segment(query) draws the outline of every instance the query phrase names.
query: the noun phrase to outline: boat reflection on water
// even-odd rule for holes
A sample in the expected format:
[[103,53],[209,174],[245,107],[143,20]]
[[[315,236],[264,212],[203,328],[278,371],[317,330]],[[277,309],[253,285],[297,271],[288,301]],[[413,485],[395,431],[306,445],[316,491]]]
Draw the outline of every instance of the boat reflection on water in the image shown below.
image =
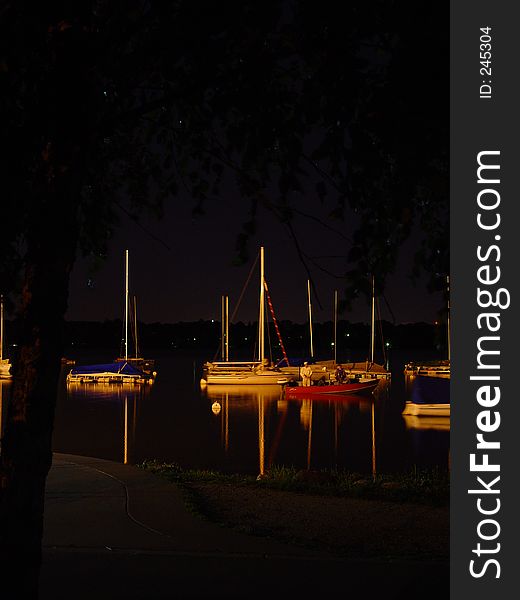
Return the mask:
[[313,412],[313,404],[326,401],[333,403],[334,411],[334,449],[337,458],[338,440],[338,426],[340,421],[338,408],[348,402],[349,405],[356,405],[361,413],[365,413],[370,410],[371,458],[371,470],[374,478],[377,472],[376,455],[375,412],[375,400],[364,395],[316,394],[310,394],[301,398],[300,417],[300,423],[308,432],[307,457],[307,470],[311,469],[312,428]]
[[[104,383],[99,383],[88,386],[80,383],[67,382],[66,387],[67,399],[70,407],[76,414],[75,422],[79,425],[73,433],[80,438],[86,435],[90,437],[89,445],[93,448],[92,455],[106,458],[107,454],[114,460],[122,461],[125,465],[132,462],[132,450],[135,445],[137,424],[140,405],[145,398],[149,396],[150,390],[149,386],[139,386],[129,387],[118,384]],[[82,440],[78,439],[79,446]],[[93,419],[94,414],[98,417]]]
[[[242,412],[243,411],[257,413],[258,439],[258,453],[259,475],[263,476],[265,472],[265,417],[266,406],[278,408],[278,403],[282,398],[281,387],[277,385],[264,385],[260,386],[248,385],[234,386],[236,385],[214,384],[204,389],[203,394],[212,401],[211,410],[216,416],[220,416],[220,430],[221,443],[226,455],[229,450],[229,431],[230,411]],[[282,415],[284,413],[282,404]]]
[[[407,472],[414,468],[446,467],[449,449],[449,418],[444,418],[444,425],[423,416],[414,420],[402,415],[405,398],[404,380],[381,381],[371,396],[334,396],[306,397],[290,400],[284,396],[280,385],[244,386],[210,385],[201,392],[191,355],[181,364],[185,379],[179,377],[179,359],[161,358],[165,365],[162,376],[151,386],[123,386],[115,384],[66,385],[64,368],[56,410],[53,444],[54,451],[132,463],[153,459],[176,463],[183,468],[257,475],[282,467],[304,470],[322,470],[337,469],[366,475]],[[4,414],[6,389],[4,384]]]
[[450,431],[450,416],[428,416],[404,415],[403,416],[407,429],[420,430]]
[[[314,468],[349,467],[353,470],[376,473],[376,419],[375,398],[362,395],[311,394],[297,399],[286,399],[278,386],[227,386],[209,386],[204,392],[211,410],[220,423],[220,440],[224,454],[246,454],[252,450],[251,425],[246,425],[244,412],[251,419],[256,419],[258,463],[258,476],[262,477],[270,469],[277,464],[310,470]],[[325,433],[329,426],[333,424],[334,432],[333,438]],[[246,428],[249,433],[247,438],[243,435]]]
[[406,403],[403,415],[407,429],[432,429],[440,431],[449,431],[450,427],[450,383],[449,379],[410,375],[405,377]]
[[5,425],[7,410],[7,400],[11,387],[11,380],[0,380],[0,455],[2,451],[2,441],[4,433]]
[[[407,431],[410,433],[413,452],[419,464],[438,463],[438,458],[433,461],[431,456],[445,455],[444,465],[449,471],[450,467],[449,436],[450,432],[450,380],[445,378],[437,378],[419,375],[405,376],[406,404],[402,414]],[[448,442],[444,441],[447,436]]]

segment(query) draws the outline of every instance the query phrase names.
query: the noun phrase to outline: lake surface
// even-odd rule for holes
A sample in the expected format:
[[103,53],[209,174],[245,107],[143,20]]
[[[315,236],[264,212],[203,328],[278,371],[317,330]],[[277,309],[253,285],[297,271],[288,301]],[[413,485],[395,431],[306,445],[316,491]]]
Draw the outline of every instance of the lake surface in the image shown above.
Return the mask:
[[[415,467],[437,467],[444,470],[449,469],[449,418],[403,417],[402,412],[406,398],[418,392],[413,383],[406,384],[402,371],[405,361],[396,356],[391,383],[381,381],[373,397],[352,396],[331,400],[284,400],[278,386],[234,387],[210,386],[201,391],[200,380],[204,358],[180,353],[155,356],[158,374],[154,385],[146,386],[66,384],[65,377],[70,367],[64,367],[57,405],[53,443],[54,451],[86,455],[135,464],[147,459],[175,462],[185,468],[210,469],[248,474],[259,474],[276,465],[316,469],[335,467],[363,473],[405,472]],[[77,365],[110,360],[111,356],[96,356],[77,360]],[[443,392],[449,394],[448,380]]]

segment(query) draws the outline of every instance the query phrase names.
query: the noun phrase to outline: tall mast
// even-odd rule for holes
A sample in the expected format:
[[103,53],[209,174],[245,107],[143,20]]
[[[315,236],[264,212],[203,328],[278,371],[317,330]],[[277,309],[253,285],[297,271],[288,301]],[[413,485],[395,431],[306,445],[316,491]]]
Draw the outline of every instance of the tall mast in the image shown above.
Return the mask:
[[128,261],[128,248],[125,252],[125,338],[124,342],[125,346],[125,360],[128,360],[128,336],[129,298],[129,284]]
[[449,275],[446,276],[447,290],[447,341],[448,361],[452,360],[451,359],[451,354],[450,331],[450,292],[449,279]]
[[264,329],[265,311],[264,279],[264,249],[263,245],[260,249],[260,295],[259,318],[259,342],[258,346],[259,350],[259,360],[264,361],[265,349]]
[[124,449],[124,464],[128,464],[128,397],[129,396],[125,395],[124,408],[124,438],[123,443]]
[[337,322],[338,300],[338,292],[336,289],[334,292],[334,324],[333,322],[334,330],[334,362],[336,365],[337,359]]
[[223,294],[221,297],[221,360],[224,361],[225,359],[225,297]]
[[222,295],[221,298],[221,361],[229,361],[229,297],[226,295]]
[[225,328],[224,332],[225,336],[225,360],[229,362],[229,298],[226,294],[225,299]]
[[135,357],[137,360],[138,356],[138,343],[137,322],[137,309],[136,298],[135,294],[133,298],[134,310],[134,325],[135,347]]
[[4,331],[3,333],[4,321],[4,305],[3,296],[4,295],[0,296],[0,360],[4,359],[3,358],[3,339]]
[[310,357],[312,358],[314,357],[313,338],[312,314],[311,294],[310,281],[308,278],[307,283],[308,306],[309,320],[310,342]]
[[371,362],[374,362],[375,333],[375,279],[372,274],[372,298],[371,321],[371,333],[370,354],[370,358]]

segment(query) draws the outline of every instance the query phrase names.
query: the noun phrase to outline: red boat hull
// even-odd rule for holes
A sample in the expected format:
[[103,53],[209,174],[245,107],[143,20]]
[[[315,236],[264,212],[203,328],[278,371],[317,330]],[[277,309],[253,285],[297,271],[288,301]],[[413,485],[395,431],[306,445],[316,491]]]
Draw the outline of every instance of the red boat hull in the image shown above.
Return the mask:
[[310,395],[337,395],[360,394],[368,394],[372,392],[378,384],[377,378],[366,382],[326,385],[303,386],[285,387],[285,396],[287,399],[304,397]]

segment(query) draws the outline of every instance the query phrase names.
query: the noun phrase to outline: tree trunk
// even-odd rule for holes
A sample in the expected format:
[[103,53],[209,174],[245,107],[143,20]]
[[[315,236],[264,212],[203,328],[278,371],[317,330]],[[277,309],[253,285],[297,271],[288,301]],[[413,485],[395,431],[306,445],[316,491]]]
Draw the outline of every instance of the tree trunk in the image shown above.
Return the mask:
[[32,51],[43,53],[44,58],[37,79],[29,79],[38,92],[38,107],[33,117],[33,145],[28,151],[33,163],[28,162],[22,189],[32,195],[22,204],[30,206],[24,229],[25,270],[20,311],[21,336],[18,353],[13,363],[13,384],[7,410],[7,418],[0,462],[0,588],[6,598],[36,598],[41,557],[45,482],[52,460],[52,433],[62,353],[64,317],[67,308],[69,279],[75,256],[79,233],[78,210],[94,121],[99,117],[91,104],[94,72],[89,62],[92,58],[90,36],[95,35],[89,26],[90,4],[50,3],[36,12],[31,4],[22,4],[24,14],[13,13],[13,21],[23,20],[31,34]]
[[55,192],[36,209],[27,240],[27,256],[20,314],[21,336],[18,355],[13,363],[14,377],[13,386],[7,412],[7,419],[0,463],[0,566],[2,570],[1,592],[12,589],[13,595],[7,594],[6,598],[36,598],[41,557],[45,481],[52,462],[52,434],[57,388],[61,365],[64,317],[67,308],[69,277],[75,256],[77,237],[75,201],[66,201],[66,194]]

